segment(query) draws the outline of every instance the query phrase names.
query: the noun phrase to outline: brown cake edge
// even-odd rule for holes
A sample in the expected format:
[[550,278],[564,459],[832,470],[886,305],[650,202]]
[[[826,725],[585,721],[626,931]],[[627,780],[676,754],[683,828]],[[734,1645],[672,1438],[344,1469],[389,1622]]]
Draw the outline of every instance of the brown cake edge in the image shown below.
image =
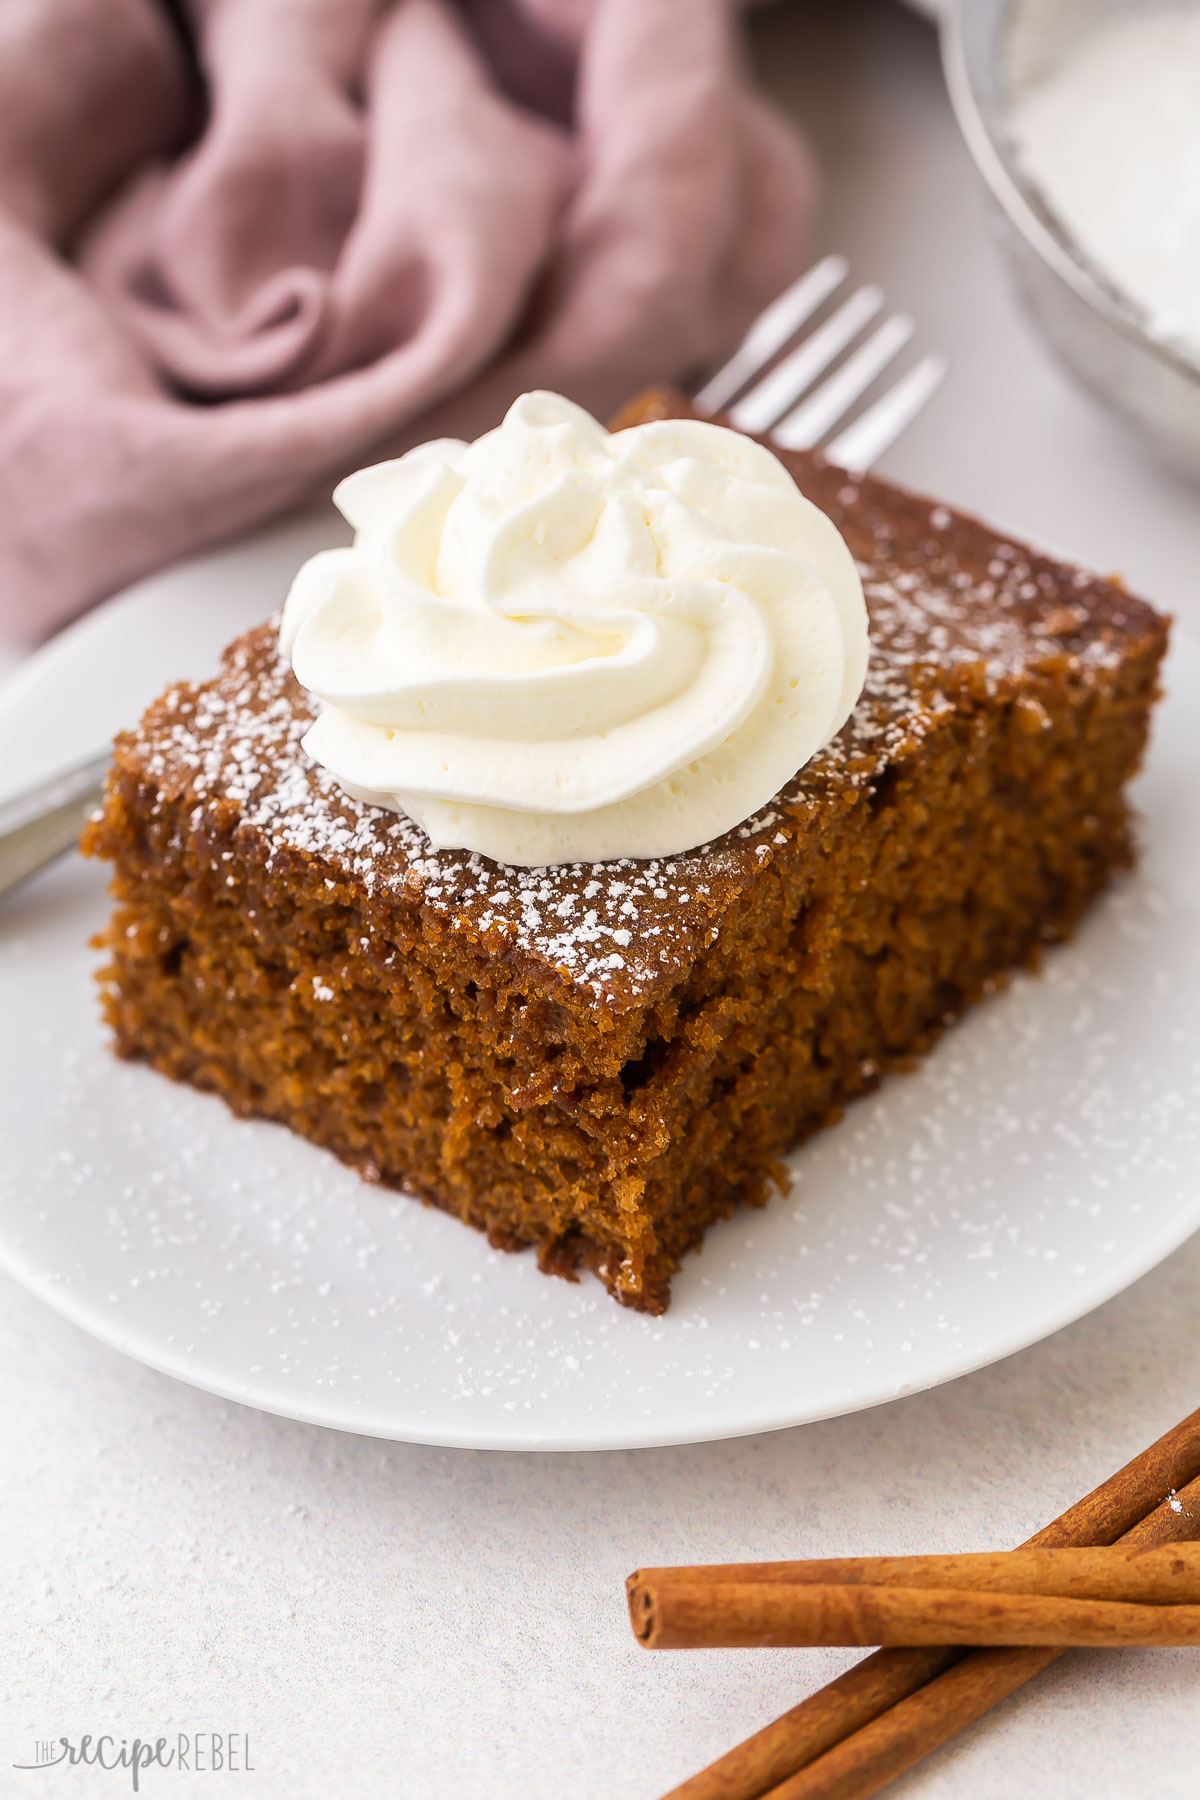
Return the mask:
[[[591,1214],[622,1218],[614,1183],[626,1182],[632,1207],[625,1236],[585,1228],[579,1208],[596,1200],[594,1167],[583,1175],[580,1192],[563,1191],[559,1219],[534,1218],[529,1191],[505,1181],[506,1162],[487,1164],[486,1124],[477,1115],[454,1168],[439,1168],[437,1143],[403,1157],[381,1153],[368,1134],[346,1141],[346,1113],[335,1091],[315,1114],[295,1098],[282,1068],[255,1083],[228,1047],[254,1031],[230,1002],[204,1001],[198,1015],[171,1018],[184,986],[162,934],[199,940],[185,912],[196,903],[227,956],[239,949],[235,928],[222,932],[207,885],[237,857],[236,889],[243,907],[259,901],[255,883],[267,879],[253,834],[239,833],[236,806],[223,822],[206,817],[195,840],[190,794],[165,804],[131,741],[120,747],[105,817],[90,829],[88,849],[115,859],[116,914],[104,939],[112,959],[102,973],[105,1010],[121,1054],[149,1061],[164,1074],[219,1093],[237,1114],[272,1118],[329,1149],[366,1177],[413,1194],[478,1227],[498,1249],[536,1247],[542,1268],[559,1275],[590,1267],[621,1302],[655,1313],[666,1307],[671,1276],[713,1223],[740,1203],[765,1200],[787,1149],[835,1119],[847,1102],[925,1051],[951,1022],[1017,964],[1036,961],[1045,937],[1066,937],[1113,870],[1129,865],[1131,847],[1123,784],[1138,759],[1156,680],[1159,647],[1147,642],[1123,663],[1118,683],[1125,720],[1124,740],[1111,769],[1094,756],[1088,766],[1104,791],[1089,844],[1077,844],[1055,874],[1055,899],[1029,903],[1014,939],[986,947],[914,1011],[903,999],[881,1038],[880,1018],[845,998],[852,973],[860,988],[873,951],[852,948],[850,917],[839,920],[840,948],[828,971],[826,1000],[808,1021],[771,1014],[767,990],[778,985],[784,950],[770,964],[761,945],[796,912],[799,889],[782,868],[764,870],[764,889],[779,889],[756,923],[760,946],[744,957],[763,990],[742,997],[735,1029],[683,1071],[698,1095],[688,1112],[672,1102],[678,1032],[667,1047],[667,1061],[631,1104],[642,1108],[632,1156],[606,1174],[607,1197]],[[746,970],[723,974],[717,959],[737,949],[728,945],[697,962],[675,998],[678,1015],[687,1012],[689,990],[709,984],[696,1018],[728,1005],[729,985],[746,984]],[[796,1060],[778,1081],[774,1107],[753,1091],[760,1058],[772,1035],[792,1045]],[[851,856],[851,830],[878,826],[878,796],[854,792],[839,823],[842,860]],[[331,1016],[326,1003],[303,1004],[290,978],[284,1008],[299,1011],[292,1030],[311,1034]],[[723,1108],[717,1149],[701,1144],[691,1167],[679,1165],[675,1146],[710,1126]],[[826,1038],[827,1069],[816,1084],[804,1066],[803,1045],[818,1032]],[[919,758],[901,777],[889,805],[895,808],[931,778]],[[491,1092],[486,1105],[519,1137],[522,1122],[501,1093]],[[260,974],[250,946],[232,984],[251,996]],[[1007,717],[1017,747],[1025,736],[1010,705],[987,720],[994,737]],[[647,1016],[622,1020],[644,1056]],[[361,992],[332,1011],[345,1022],[363,1006]],[[328,971],[329,956],[316,949],[305,969]],[[973,730],[973,714],[954,715],[962,732]],[[1014,902],[1002,895],[993,908],[999,918]],[[1068,710],[1060,725],[1071,736],[1077,722]],[[814,956],[811,940],[803,941],[796,956]],[[883,887],[877,899],[895,905],[895,893]],[[565,1157],[571,1145],[555,1142],[551,1153]],[[727,1084],[730,1090],[716,1107],[711,1096]],[[839,846],[829,846],[835,872]]]
[[[1031,901],[1013,938],[953,976],[918,1015],[899,1008],[884,1040],[865,1048],[836,1012],[842,974],[832,973],[824,1010],[814,1014],[832,1057],[818,1081],[804,1067],[802,1022],[783,1011],[780,1029],[800,1046],[774,1106],[755,1093],[753,1078],[767,1033],[769,998],[743,994],[706,1049],[694,1051],[681,1076],[670,1061],[682,1038],[669,1041],[663,1063],[618,1106],[620,1082],[631,1063],[644,1062],[653,1031],[682,1020],[689,995],[699,993],[699,1018],[716,1017],[744,976],[722,966],[737,942],[726,934],[671,989],[615,1017],[600,1005],[587,1022],[598,1095],[619,1133],[600,1184],[595,1160],[554,1193],[546,1170],[594,1153],[599,1141],[575,1096],[511,1098],[535,1084],[540,1042],[532,1025],[517,1088],[492,1079],[471,1122],[452,1124],[456,1160],[448,1163],[427,1122],[408,1127],[421,1154],[379,1154],[368,1117],[354,1118],[329,1070],[318,1119],[294,1094],[294,1071],[252,1080],[249,1038],[243,1067],[231,1060],[230,1042],[254,1029],[235,1010],[222,1020],[209,1002],[207,1051],[198,1048],[196,1012],[168,1020],[183,985],[161,934],[187,935],[180,922],[189,907],[211,905],[230,855],[248,894],[257,880],[286,896],[287,872],[267,875],[253,831],[242,831],[236,805],[207,802],[197,828],[194,797],[184,790],[168,801],[133,737],[120,741],[104,816],[85,834],[87,851],[113,859],[116,913],[102,940],[111,956],[101,975],[105,1009],[120,1055],[145,1059],[170,1076],[219,1093],[235,1112],[285,1123],[373,1179],[404,1190],[484,1231],[498,1249],[536,1247],[542,1268],[563,1275],[589,1266],[622,1303],[657,1313],[667,1305],[670,1277],[712,1224],[742,1202],[757,1203],[782,1178],[785,1150],[834,1120],[847,1102],[928,1049],[949,1023],[1021,963],[1036,962],[1044,938],[1067,936],[1112,872],[1133,856],[1124,786],[1140,762],[1166,640],[1166,621],[1132,600],[1136,625],[1110,686],[1075,692],[1055,680],[1002,697],[970,691],[970,671],[963,672],[958,716],[1008,732],[1016,755],[1026,734],[1018,709],[1034,704],[1062,730],[1057,746],[1069,754],[1078,722],[1108,707],[1120,741],[1089,764],[1098,797],[1090,835],[1068,845],[1044,900]],[[792,944],[806,876],[766,864],[759,887],[775,896],[746,903],[743,947],[761,959],[781,921]],[[521,1145],[540,1109],[556,1107],[534,1196],[502,1144]],[[289,978],[283,1008],[289,1033],[328,1033],[329,1013],[293,989],[299,974]],[[254,948],[231,940],[212,956],[229,953],[231,978],[255,985]],[[504,975],[512,992],[537,1010],[536,971],[517,962]],[[848,794],[843,828],[879,804],[875,790]],[[672,416],[670,394],[642,400],[637,416]],[[367,1019],[383,993],[367,983],[352,990]],[[861,976],[874,952],[860,944],[844,967]],[[314,980],[330,967],[318,933],[310,960]],[[1028,754],[1050,748],[1039,723],[1028,731]],[[672,1154],[689,1133],[698,1140],[691,1163]],[[920,751],[894,786],[922,777]],[[292,875],[321,887],[299,860]],[[800,960],[815,954],[807,940],[795,948]],[[464,1013],[454,1029],[470,1030],[474,1016]],[[429,929],[412,907],[412,931]],[[492,952],[477,945],[480,970]]]

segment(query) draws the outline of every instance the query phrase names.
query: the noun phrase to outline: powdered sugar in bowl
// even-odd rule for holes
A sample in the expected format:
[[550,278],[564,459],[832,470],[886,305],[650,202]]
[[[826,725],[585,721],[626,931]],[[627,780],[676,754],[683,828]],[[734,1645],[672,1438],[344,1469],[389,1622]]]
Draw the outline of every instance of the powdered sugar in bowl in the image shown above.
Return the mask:
[[1060,359],[1164,461],[1200,480],[1200,109],[1189,102],[1200,86],[1200,0],[960,0],[945,21],[943,44],[950,90],[961,128],[998,209],[1000,235],[1023,299]]

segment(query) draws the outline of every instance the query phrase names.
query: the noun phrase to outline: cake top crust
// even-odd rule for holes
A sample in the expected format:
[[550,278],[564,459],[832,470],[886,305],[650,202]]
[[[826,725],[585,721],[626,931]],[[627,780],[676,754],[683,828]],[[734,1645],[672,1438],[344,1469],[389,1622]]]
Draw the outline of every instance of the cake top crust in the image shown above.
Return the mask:
[[[435,851],[412,820],[351,799],[300,748],[314,710],[278,653],[273,623],[249,633],[230,647],[214,682],[173,687],[149,709],[138,730],[117,741],[118,762],[171,798],[235,811],[237,829],[253,832],[269,863],[281,858],[309,865],[313,877],[358,894],[372,929],[385,930],[389,908],[420,906],[500,955],[525,957],[555,980],[621,1012],[674,981],[717,936],[729,906],[777,855],[794,852],[856,792],[871,788],[886,768],[909,757],[945,715],[983,695],[1017,698],[1031,675],[1077,684],[1106,681],[1135,642],[1162,639],[1166,622],[1122,586],[1029,550],[965,515],[872,477],[851,476],[814,453],[778,453],[805,493],[833,519],[858,563],[871,619],[871,654],[863,694],[843,729],[762,812],[711,844],[671,858],[517,869],[462,851]],[[660,388],[625,409],[616,426],[690,412],[684,397]]]

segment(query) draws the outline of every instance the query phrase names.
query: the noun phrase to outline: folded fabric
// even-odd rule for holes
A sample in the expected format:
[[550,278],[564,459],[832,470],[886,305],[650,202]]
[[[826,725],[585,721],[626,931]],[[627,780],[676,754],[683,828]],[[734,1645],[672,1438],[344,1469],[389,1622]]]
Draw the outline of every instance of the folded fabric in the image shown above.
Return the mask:
[[795,270],[812,194],[808,167],[797,141],[750,87],[741,69],[728,0],[199,0],[169,9],[155,0],[27,0],[0,8],[0,634],[32,639],[136,576],[323,490],[349,468],[431,436],[485,430],[522,388],[549,385],[603,411],[649,378],[682,376],[716,354]]

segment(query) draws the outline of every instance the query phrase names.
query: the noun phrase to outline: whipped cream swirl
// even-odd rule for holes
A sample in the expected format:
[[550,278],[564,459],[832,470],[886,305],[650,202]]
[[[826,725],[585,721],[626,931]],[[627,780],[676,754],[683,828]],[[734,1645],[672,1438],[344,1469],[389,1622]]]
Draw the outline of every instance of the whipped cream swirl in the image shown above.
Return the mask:
[[353,548],[321,552],[299,570],[283,612],[280,648],[321,708],[303,746],[351,795],[411,815],[437,848],[463,847],[518,866],[668,856],[709,842],[757,812],[841,727],[861,691],[867,660],[867,622],[860,582],[844,540],[769,451],[738,433],[695,419],[652,422],[611,434],[577,406],[554,394],[535,391],[516,401],[500,426],[472,444],[441,439],[346,478],[333,497],[356,533]]

